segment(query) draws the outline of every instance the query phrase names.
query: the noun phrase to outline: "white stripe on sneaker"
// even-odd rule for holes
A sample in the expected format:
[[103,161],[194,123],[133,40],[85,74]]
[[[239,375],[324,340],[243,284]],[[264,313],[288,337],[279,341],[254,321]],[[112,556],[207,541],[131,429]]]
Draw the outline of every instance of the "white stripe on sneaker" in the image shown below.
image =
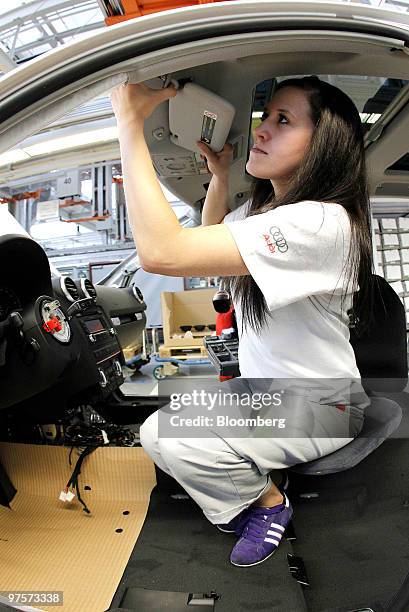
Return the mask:
[[270,526],[275,528],[283,532],[285,531],[285,527],[282,526],[282,525],[275,523],[271,523]]
[[281,533],[276,531],[270,530],[268,530],[267,533],[268,535],[272,535],[280,539],[281,539],[283,535],[282,531]]
[[280,542],[272,538],[265,538],[264,541],[267,542],[275,544],[276,546],[280,546],[279,545]]

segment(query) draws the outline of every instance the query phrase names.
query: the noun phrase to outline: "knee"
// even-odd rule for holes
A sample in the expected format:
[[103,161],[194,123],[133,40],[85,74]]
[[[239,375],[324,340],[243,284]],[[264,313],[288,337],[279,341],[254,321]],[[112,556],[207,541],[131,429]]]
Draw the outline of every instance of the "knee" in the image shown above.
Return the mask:
[[167,464],[171,466],[173,470],[185,470],[187,465],[188,466],[193,469],[194,465],[206,461],[207,453],[200,443],[201,439],[171,438],[159,438],[158,445],[160,449],[161,456],[165,459]]
[[158,431],[156,419],[156,413],[154,413],[144,421],[140,428],[139,432],[141,445],[147,453],[151,456],[158,451]]

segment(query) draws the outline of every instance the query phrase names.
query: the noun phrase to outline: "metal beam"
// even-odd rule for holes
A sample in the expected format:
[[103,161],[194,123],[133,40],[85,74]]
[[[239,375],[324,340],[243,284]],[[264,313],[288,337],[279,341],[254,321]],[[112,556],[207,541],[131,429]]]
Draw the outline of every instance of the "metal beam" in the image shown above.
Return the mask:
[[[42,37],[41,41],[47,40],[50,36],[49,33],[41,23],[37,17],[33,17],[32,20],[34,24],[35,24],[42,35]],[[57,45],[58,47],[59,38],[58,34],[53,32],[52,35],[52,40],[48,42],[54,49]],[[43,19],[49,27],[50,27],[46,17],[43,17]],[[19,51],[21,50],[19,47]]]
[[103,21],[99,23],[93,23],[69,30],[67,30],[57,35],[49,35],[40,39],[31,42],[21,46],[16,49],[15,53],[18,54],[43,46],[45,44],[49,44],[54,47],[56,46],[54,44],[56,37],[59,43],[62,43],[64,38],[68,38],[76,35],[106,27]]
[[91,9],[93,5],[97,9],[101,11],[101,18],[102,16],[102,12],[98,3],[94,0],[76,0],[72,1],[68,0],[37,0],[26,4],[0,15],[0,30],[7,28],[11,28],[14,24],[16,27],[19,23],[32,20],[33,16],[38,17],[66,9],[70,9],[84,5],[90,5]]

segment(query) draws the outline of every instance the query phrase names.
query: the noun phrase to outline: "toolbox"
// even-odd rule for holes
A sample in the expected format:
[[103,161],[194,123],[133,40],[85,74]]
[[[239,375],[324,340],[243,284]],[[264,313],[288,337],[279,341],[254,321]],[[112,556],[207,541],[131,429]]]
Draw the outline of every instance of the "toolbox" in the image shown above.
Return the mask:
[[205,336],[203,340],[210,360],[219,374],[222,376],[240,376],[238,356],[239,339],[224,339],[219,336]]

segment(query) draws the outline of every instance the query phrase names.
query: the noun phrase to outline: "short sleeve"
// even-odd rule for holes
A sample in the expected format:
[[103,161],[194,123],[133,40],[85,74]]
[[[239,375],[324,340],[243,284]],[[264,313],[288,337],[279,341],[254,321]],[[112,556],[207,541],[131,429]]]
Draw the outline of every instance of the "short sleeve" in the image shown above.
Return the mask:
[[247,268],[263,294],[269,309],[274,310],[313,295],[331,292],[340,293],[345,290],[345,275],[348,271],[346,263],[351,236],[349,217],[344,208],[339,204],[308,201],[278,207],[277,209],[243,219],[226,223],[233,237]]

